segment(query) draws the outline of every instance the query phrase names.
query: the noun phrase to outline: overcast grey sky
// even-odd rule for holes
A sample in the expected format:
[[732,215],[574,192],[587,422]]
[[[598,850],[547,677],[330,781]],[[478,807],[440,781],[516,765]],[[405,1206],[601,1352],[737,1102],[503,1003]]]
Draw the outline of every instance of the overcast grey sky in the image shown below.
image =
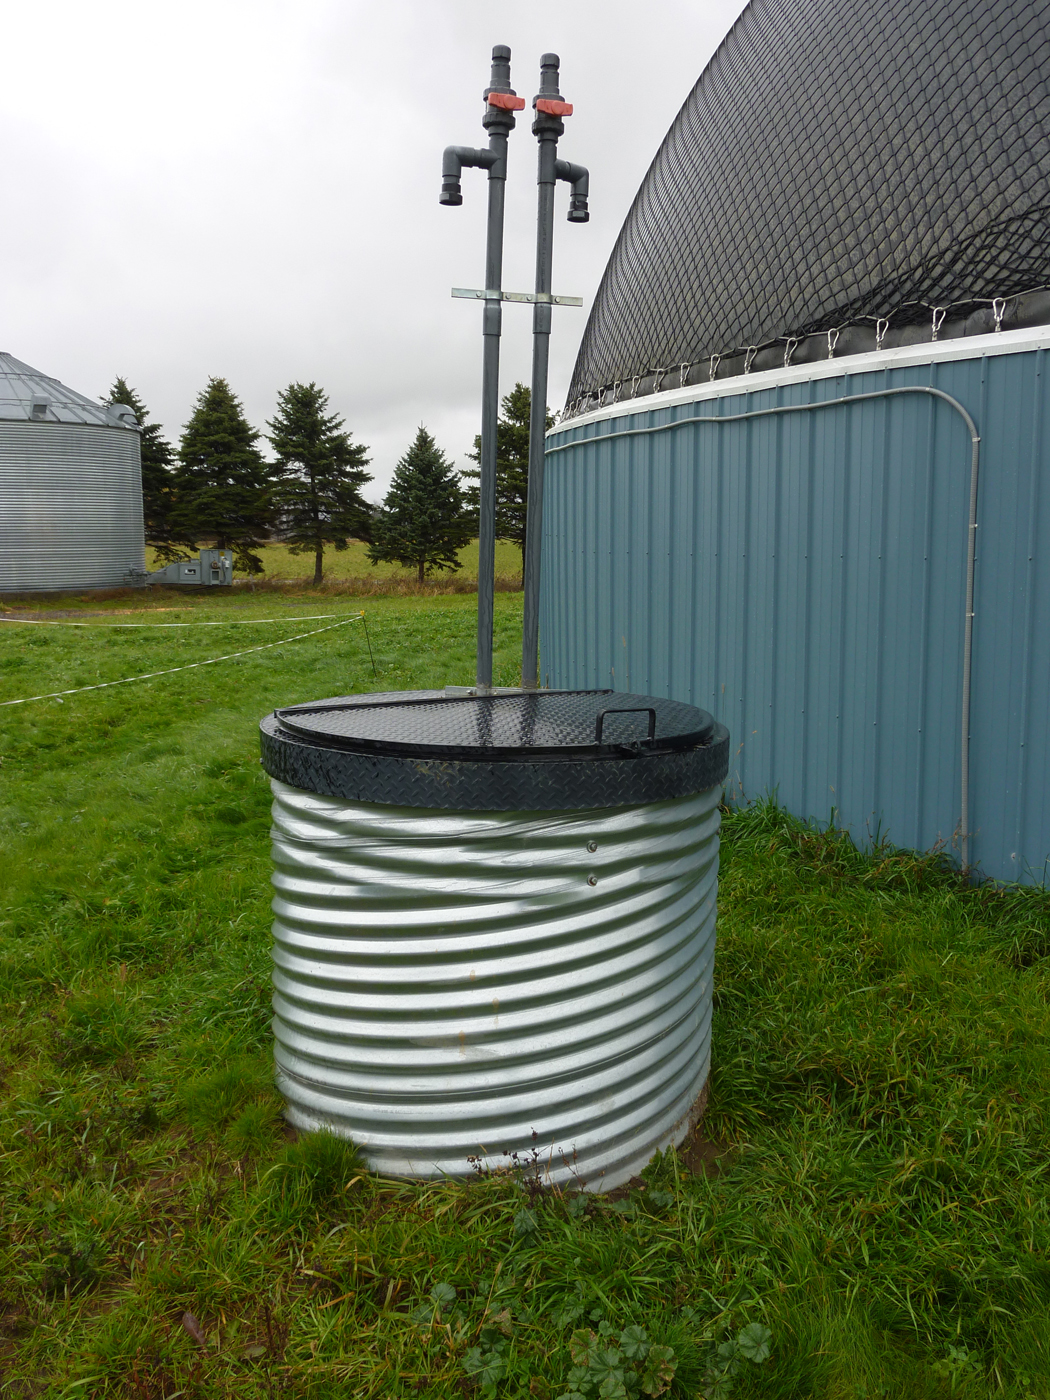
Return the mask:
[[[57,0],[45,9],[13,5],[4,15],[6,66],[0,99],[6,213],[0,228],[0,347],[90,396],[102,394],[123,373],[175,441],[208,375],[226,376],[254,425],[264,431],[277,390],[295,379],[320,382],[356,437],[372,448],[376,499],[420,421],[461,466],[478,428],[481,306],[451,299],[450,287],[483,284],[484,173],[465,171],[463,207],[439,207],[440,155],[446,143],[484,145],[481,98],[493,43],[511,44],[513,86],[532,106],[541,51],[561,54],[563,95],[575,104],[559,153],[591,168],[591,223],[565,223],[566,189],[558,194],[554,290],[585,296],[585,309],[555,311],[550,404],[560,408],[592,296],[634,193],[674,115],[741,7],[743,0],[379,0],[150,0]],[[527,108],[510,140],[504,287],[529,291],[533,283],[536,148]],[[504,309],[502,391],[529,375],[531,313],[524,307]]]

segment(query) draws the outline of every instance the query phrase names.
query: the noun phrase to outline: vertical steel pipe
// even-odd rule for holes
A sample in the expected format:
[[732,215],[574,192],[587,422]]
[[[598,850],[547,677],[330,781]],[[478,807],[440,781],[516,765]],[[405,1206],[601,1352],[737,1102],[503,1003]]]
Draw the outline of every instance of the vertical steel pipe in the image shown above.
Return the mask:
[[483,311],[482,423],[480,463],[478,609],[476,681],[483,692],[492,686],[493,613],[497,435],[499,403],[499,359],[502,313],[502,260],[507,152],[507,138],[515,123],[513,113],[525,106],[510,86],[510,48],[502,44],[493,47],[490,84],[483,94],[486,105],[482,123],[489,134],[489,147],[481,150],[455,146],[446,147],[443,158],[441,204],[451,206],[462,205],[460,175],[463,165],[487,169],[489,175],[485,288]]
[[[522,683],[526,689],[538,686],[538,624],[543,481],[549,349],[552,309],[550,301],[536,301],[533,311],[533,342],[526,534],[523,587],[524,591]],[[552,290],[553,232],[558,138],[565,132],[561,116],[537,109],[532,131],[538,138],[538,195],[535,293],[549,296]],[[541,83],[536,102],[542,98],[560,99],[558,54],[546,53],[541,58]]]
[[507,151],[507,138],[515,123],[512,109],[491,101],[493,96],[514,96],[510,83],[510,47],[499,44],[493,48],[490,87],[485,91],[486,105],[483,124],[489,134],[489,150],[495,158],[488,168],[488,209],[485,289],[488,294],[483,307],[483,353],[480,479],[477,648],[476,683],[482,689],[492,686],[494,563],[496,501],[497,428],[499,407],[499,364],[502,315],[501,296]]
[[524,595],[522,663],[522,685],[529,690],[538,687],[539,598],[549,350],[552,309],[551,303],[555,188],[558,179],[569,180],[574,186],[568,217],[570,222],[587,222],[588,171],[557,159],[557,141],[564,132],[563,115],[571,114],[572,106],[562,101],[559,86],[559,56],[550,52],[542,56],[540,90],[534,99],[535,118],[532,129],[538,140],[538,194],[535,290],[528,479],[523,589]]

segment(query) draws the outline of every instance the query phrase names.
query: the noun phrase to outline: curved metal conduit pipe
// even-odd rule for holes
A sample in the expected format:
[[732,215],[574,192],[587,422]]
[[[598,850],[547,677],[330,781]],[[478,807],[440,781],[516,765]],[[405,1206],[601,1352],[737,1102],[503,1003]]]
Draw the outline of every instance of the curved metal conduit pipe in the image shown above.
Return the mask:
[[944,401],[960,415],[968,430],[971,442],[970,492],[966,558],[966,584],[962,690],[960,839],[963,870],[969,870],[969,759],[974,593],[980,437],[974,420],[963,404],[944,391],[930,386],[896,386],[889,388],[802,404],[776,406],[723,416],[698,415],[653,426],[627,429],[587,438],[579,438],[547,449],[548,455],[587,445],[600,444],[619,438],[655,434],[694,424],[726,424],[755,418],[821,410],[839,406],[909,394],[922,394]]

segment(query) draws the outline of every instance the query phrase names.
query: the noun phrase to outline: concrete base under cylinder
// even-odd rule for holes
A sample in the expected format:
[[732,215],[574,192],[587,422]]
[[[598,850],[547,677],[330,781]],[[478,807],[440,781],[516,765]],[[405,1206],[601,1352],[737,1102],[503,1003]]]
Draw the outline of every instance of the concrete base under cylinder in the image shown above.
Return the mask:
[[647,805],[565,812],[427,811],[310,794],[274,779],[274,998],[277,1076],[292,1124],[303,1129],[328,1128],[357,1142],[371,1167],[388,1175],[437,1177],[506,1164],[510,1156],[537,1161],[546,1182],[605,1190],[624,1183],[659,1150],[682,1140],[697,1122],[708,1077],[717,880],[720,787]]

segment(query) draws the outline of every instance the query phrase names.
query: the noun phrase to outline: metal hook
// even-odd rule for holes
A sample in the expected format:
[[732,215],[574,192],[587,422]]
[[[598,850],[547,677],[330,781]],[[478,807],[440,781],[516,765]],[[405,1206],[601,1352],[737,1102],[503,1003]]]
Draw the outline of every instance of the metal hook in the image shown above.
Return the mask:
[[946,315],[946,308],[934,307],[932,311],[932,339],[935,343],[938,339],[938,334]]
[[828,360],[833,359],[835,350],[840,336],[840,329],[829,329],[827,333],[828,345]]
[[722,358],[720,354],[713,354],[710,358],[709,379],[712,383],[715,380],[719,363]]
[[745,375],[750,373],[752,363],[758,351],[758,346],[747,346],[745,354],[744,368],[743,372]]
[[881,350],[883,341],[890,325],[889,319],[885,318],[878,318],[876,324],[876,351]]
[[1007,302],[1005,298],[994,298],[992,304],[993,314],[995,318],[995,333],[1000,333],[1002,328],[1002,321]]
[[684,362],[679,366],[680,382],[679,388],[684,388],[686,383],[686,379],[690,366],[689,362]]
[[801,342],[800,338],[792,337],[788,337],[786,340],[783,364],[785,367],[789,367],[792,354],[797,347]]

